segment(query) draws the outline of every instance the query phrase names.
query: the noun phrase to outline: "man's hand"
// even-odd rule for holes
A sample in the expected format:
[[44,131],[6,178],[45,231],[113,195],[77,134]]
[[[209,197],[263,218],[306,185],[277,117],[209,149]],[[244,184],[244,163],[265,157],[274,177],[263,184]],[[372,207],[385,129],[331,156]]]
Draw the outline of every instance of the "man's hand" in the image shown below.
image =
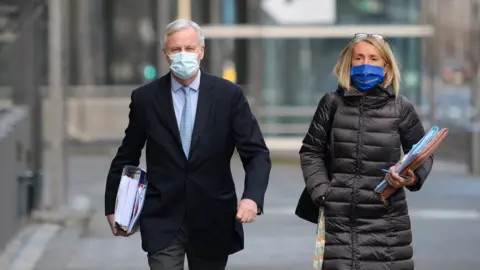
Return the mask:
[[258,207],[257,205],[253,200],[249,199],[242,199],[239,204],[237,210],[237,217],[236,215],[237,220],[238,220],[243,223],[248,223],[253,222],[257,215],[258,211]]
[[113,214],[107,216],[107,220],[109,224],[113,235],[116,236],[122,236],[127,237],[135,233],[136,232],[136,228],[131,232],[130,233],[126,233],[125,231],[117,229],[115,225],[115,218]]
[[415,174],[412,170],[408,170],[406,175],[409,179],[401,177],[398,173],[395,172],[395,167],[391,167],[390,170],[391,173],[386,175],[386,178],[388,182],[391,186],[395,188],[399,188],[407,186],[411,186],[415,184],[416,180]]

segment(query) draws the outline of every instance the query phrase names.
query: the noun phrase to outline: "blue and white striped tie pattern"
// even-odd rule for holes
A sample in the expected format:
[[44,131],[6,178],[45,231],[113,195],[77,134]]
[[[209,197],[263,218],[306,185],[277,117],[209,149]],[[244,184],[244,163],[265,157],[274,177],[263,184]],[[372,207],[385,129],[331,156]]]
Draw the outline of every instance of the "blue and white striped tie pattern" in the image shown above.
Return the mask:
[[190,102],[189,96],[190,92],[190,87],[182,87],[182,91],[184,94],[184,105],[182,113],[181,121],[180,126],[180,132],[181,140],[183,148],[185,155],[188,160],[190,148],[193,129],[194,122],[192,112],[192,108]]

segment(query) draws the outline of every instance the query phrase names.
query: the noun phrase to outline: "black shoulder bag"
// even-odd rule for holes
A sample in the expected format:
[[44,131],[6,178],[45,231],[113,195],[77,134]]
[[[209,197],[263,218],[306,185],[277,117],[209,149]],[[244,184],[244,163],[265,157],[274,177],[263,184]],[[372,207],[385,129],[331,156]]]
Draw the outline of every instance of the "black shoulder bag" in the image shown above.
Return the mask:
[[[307,221],[317,224],[319,217],[319,210],[315,203],[312,200],[306,188],[305,188],[300,196],[295,212],[298,217]],[[334,92],[328,125],[326,130],[328,141],[324,150],[325,154],[324,163],[327,170],[328,176],[331,180],[332,176],[331,174],[332,158],[331,144],[332,140],[331,135],[334,118],[338,106],[337,103],[337,94]]]

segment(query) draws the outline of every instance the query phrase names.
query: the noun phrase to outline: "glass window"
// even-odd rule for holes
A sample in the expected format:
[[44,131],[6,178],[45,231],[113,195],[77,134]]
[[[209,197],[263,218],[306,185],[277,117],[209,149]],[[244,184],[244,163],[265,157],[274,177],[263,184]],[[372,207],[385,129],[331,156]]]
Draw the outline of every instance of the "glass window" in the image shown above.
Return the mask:
[[105,52],[106,84],[140,84],[149,79],[151,74],[145,74],[145,71],[160,66],[159,62],[161,58],[158,54],[162,52],[158,50],[161,34],[164,29],[157,29],[157,21],[163,16],[168,16],[167,23],[177,18],[176,1],[172,0],[161,3],[164,6],[168,7],[168,11],[157,14],[161,9],[156,5],[160,2],[156,0],[143,0],[139,1],[121,0],[105,0],[104,12],[105,22]]
[[209,16],[209,0],[190,0],[191,2],[191,19],[200,25],[210,23]]
[[319,1],[317,0],[301,1],[269,0],[260,2],[260,8],[262,11],[260,23],[270,25],[280,24],[281,25],[319,25],[378,24],[419,24],[420,7],[421,1],[417,0],[326,0]]
[[231,24],[235,24],[237,21],[237,15],[236,17],[238,1],[236,0],[222,0],[222,12],[221,10],[222,16],[222,23],[227,25]]
[[418,24],[420,16],[420,1],[416,0],[404,0],[400,1],[390,0],[338,0],[336,13],[337,17],[336,25],[337,24],[345,25],[343,24]]
[[17,74],[12,74],[12,67],[13,67],[12,63],[14,60],[15,50],[13,47],[13,43],[9,42],[1,42],[0,45],[0,85],[3,86],[7,86],[12,85],[13,81],[12,77]]
[[107,83],[120,84],[137,84],[143,81],[142,67],[147,59],[155,59],[153,42],[155,39],[152,33],[154,25],[151,12],[155,10],[150,2],[143,0],[138,3],[124,0],[109,1],[111,12],[108,19],[110,24],[106,34],[107,36],[106,48],[107,64]]
[[[351,40],[347,39],[308,39],[286,40],[271,39],[263,41],[265,62],[264,95],[266,105],[270,106],[301,105],[305,106],[314,105],[324,93],[336,89],[337,81],[333,73],[333,68],[339,57],[342,49]],[[395,38],[389,40],[402,72],[402,93],[415,101],[418,96],[420,84],[420,40],[416,38]]]
[[235,0],[191,0],[191,14],[192,20],[196,22],[201,25],[206,24],[219,24],[219,23],[227,25],[237,23],[237,6],[240,4],[246,4],[244,3],[240,3]]
[[[337,89],[337,81],[333,73],[333,67],[340,57],[340,52],[351,39],[303,39],[289,40],[272,39],[263,41],[264,57],[264,79],[263,100],[266,107],[290,106],[307,107],[315,106],[324,94]],[[416,38],[395,38],[389,40],[399,65],[402,75],[401,92],[415,103],[419,102],[421,80],[420,76],[421,56],[420,40]],[[277,117],[263,120],[269,122],[281,123],[296,122],[309,122],[312,116],[300,118],[293,120],[289,117]]]

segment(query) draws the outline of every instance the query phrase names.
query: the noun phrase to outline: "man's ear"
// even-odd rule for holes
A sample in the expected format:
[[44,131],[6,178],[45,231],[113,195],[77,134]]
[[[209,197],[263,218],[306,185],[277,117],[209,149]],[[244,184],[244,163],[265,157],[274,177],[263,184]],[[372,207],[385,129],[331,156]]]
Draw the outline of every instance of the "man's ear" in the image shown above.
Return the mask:
[[162,49],[162,50],[164,54],[165,59],[167,63],[171,64],[170,61],[171,61],[166,51],[164,50],[166,49]]
[[203,60],[204,54],[205,45],[204,47],[203,45],[200,49],[199,56],[198,58],[200,61]]

